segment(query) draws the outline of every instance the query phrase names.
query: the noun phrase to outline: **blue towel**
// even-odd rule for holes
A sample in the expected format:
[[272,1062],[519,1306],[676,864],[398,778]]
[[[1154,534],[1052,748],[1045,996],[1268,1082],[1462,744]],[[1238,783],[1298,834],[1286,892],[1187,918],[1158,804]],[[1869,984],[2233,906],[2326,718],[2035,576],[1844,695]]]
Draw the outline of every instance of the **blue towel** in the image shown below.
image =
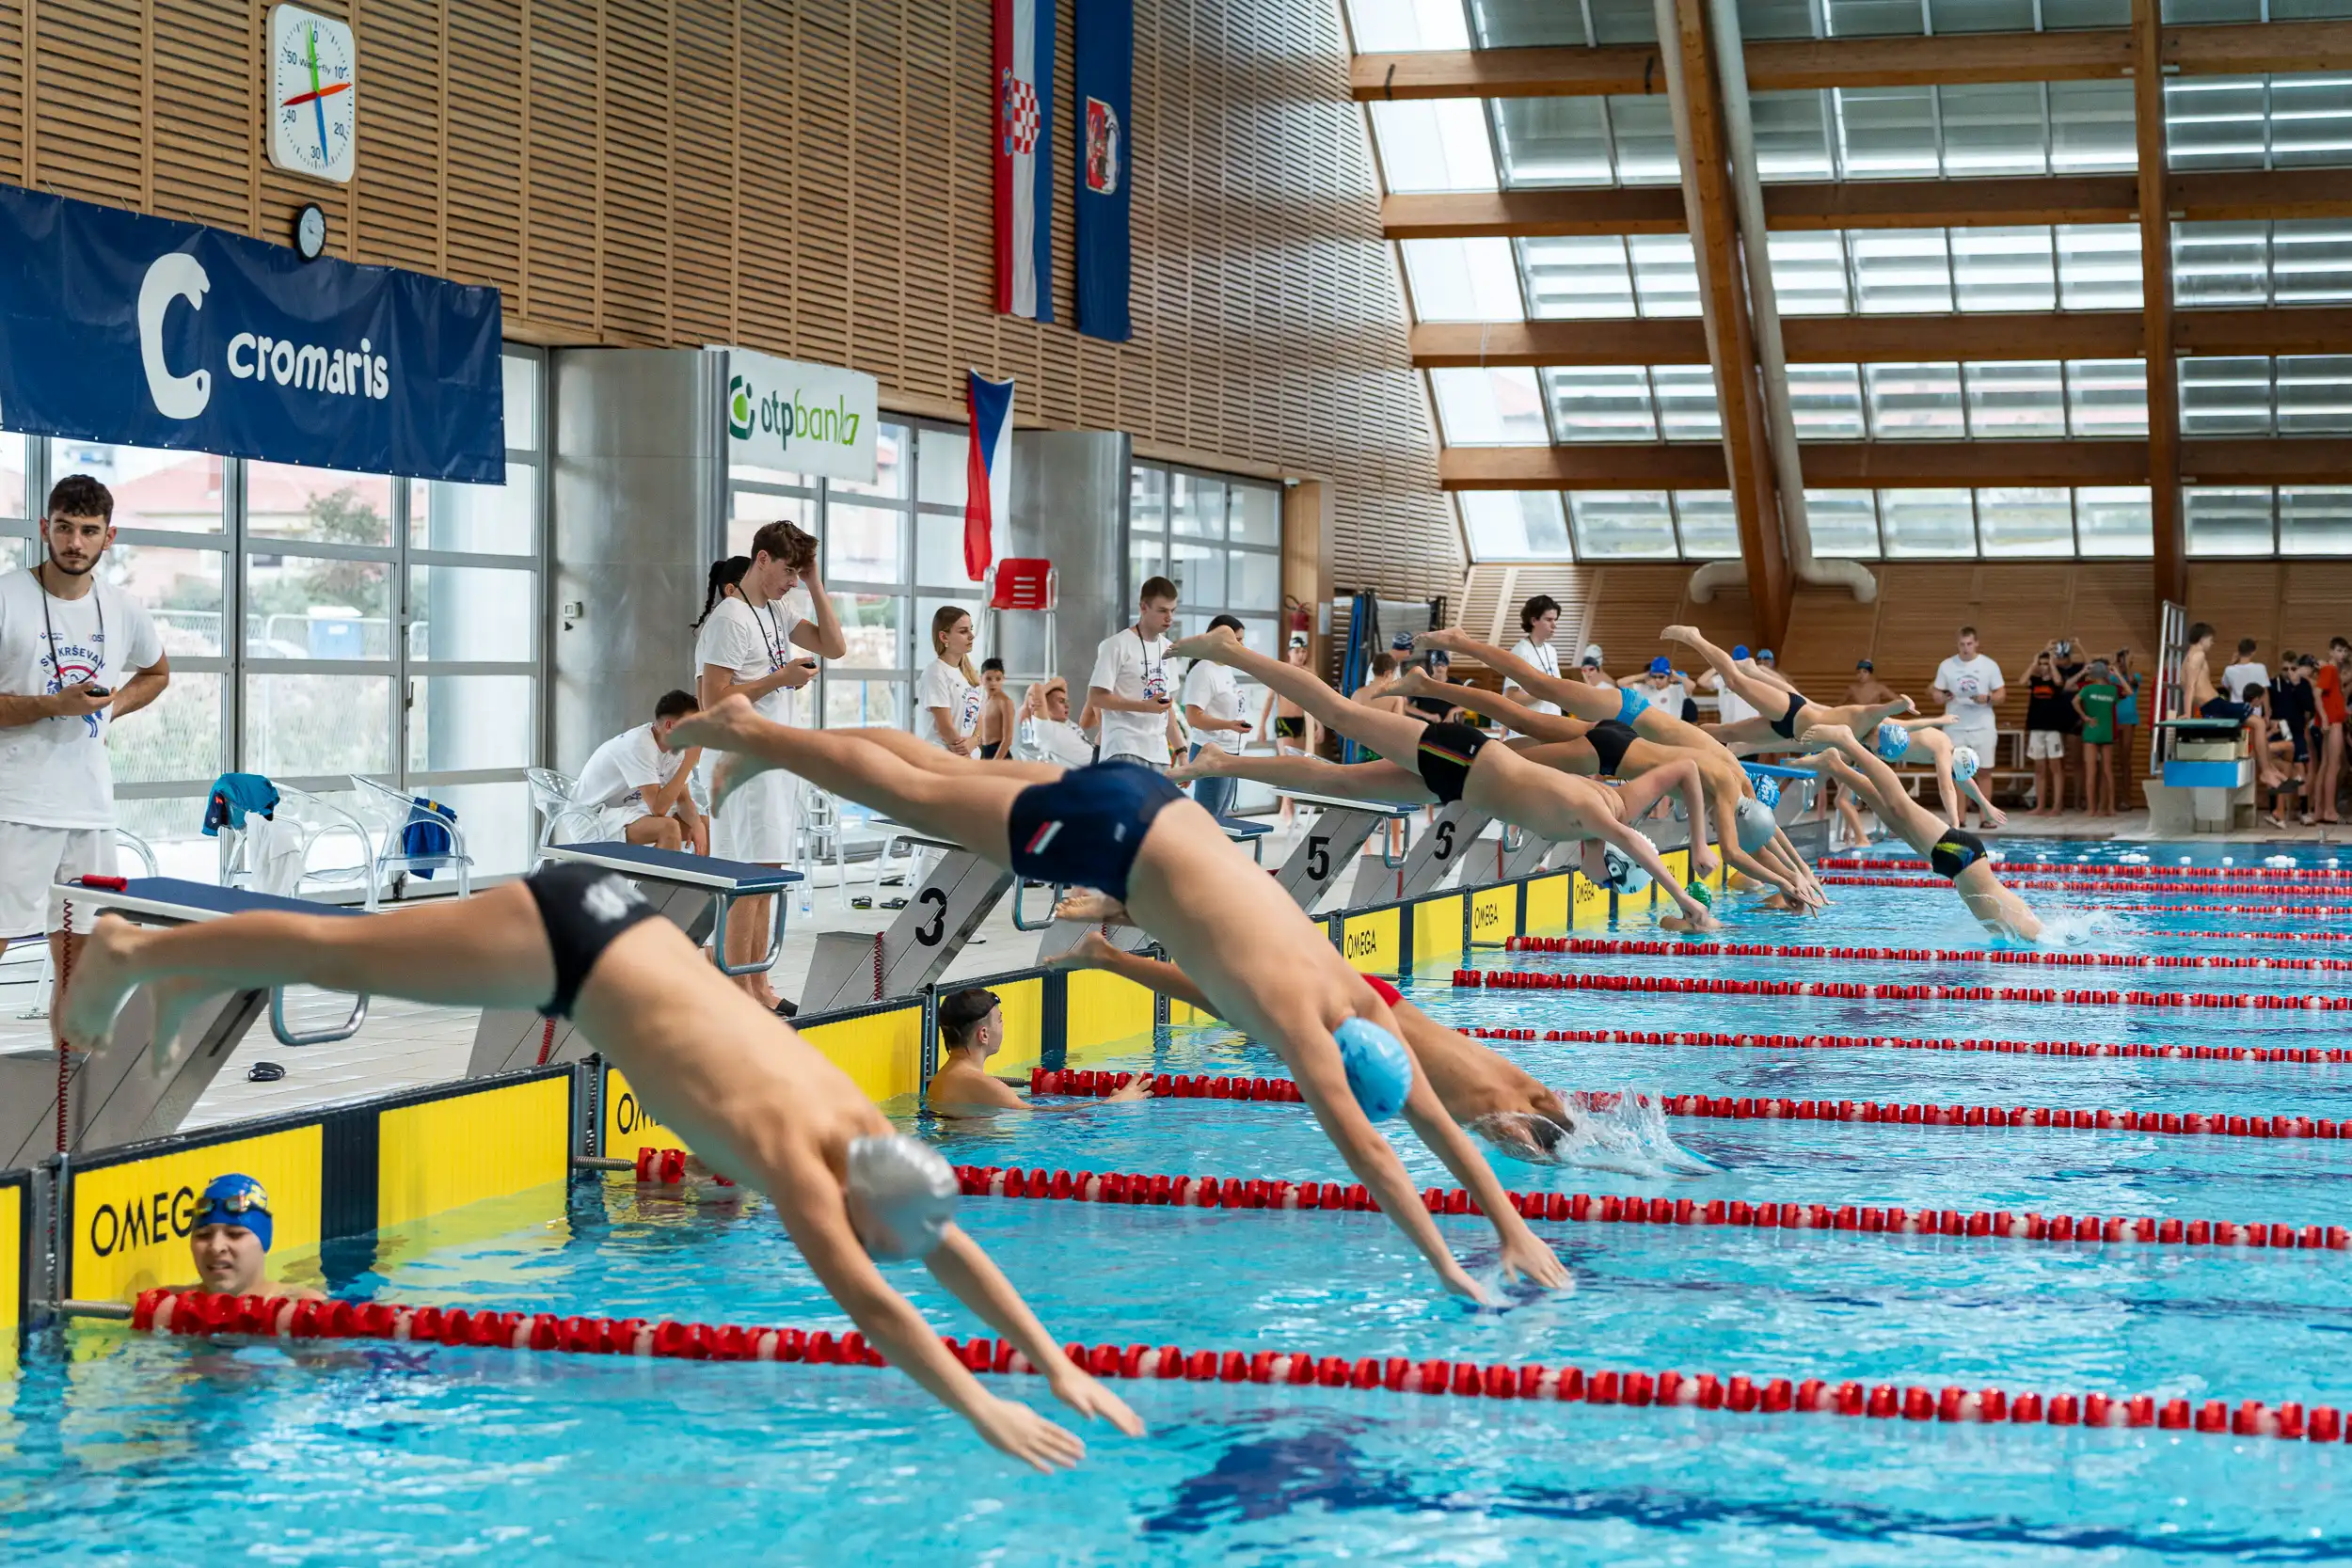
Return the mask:
[[280,797],[267,777],[250,773],[230,772],[216,777],[208,800],[202,832],[205,836],[217,836],[218,827],[225,825],[237,832],[245,832],[249,812],[271,817]]
[[[412,815],[403,832],[403,852],[413,861],[452,855],[453,846],[448,828],[436,812],[453,821],[457,816],[452,809],[422,797],[412,799]],[[436,874],[430,865],[412,866],[414,874],[428,879]]]

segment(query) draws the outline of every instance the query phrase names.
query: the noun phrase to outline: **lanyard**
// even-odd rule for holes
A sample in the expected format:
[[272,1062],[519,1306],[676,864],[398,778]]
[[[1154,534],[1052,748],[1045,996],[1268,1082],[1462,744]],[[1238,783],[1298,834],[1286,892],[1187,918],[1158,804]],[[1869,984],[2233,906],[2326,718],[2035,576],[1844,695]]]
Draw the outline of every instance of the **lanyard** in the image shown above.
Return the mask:
[[760,627],[771,663],[771,670],[781,668],[790,648],[788,634],[782,633],[780,619],[771,612],[763,613],[763,607],[750,607]]
[[[33,573],[40,595],[45,635],[49,650],[53,678],[57,681],[59,690],[63,689],[62,672],[49,606],[51,596],[40,571],[37,568]],[[94,581],[91,587],[91,597],[97,616],[96,644],[99,650],[99,668],[93,673],[93,681],[103,677],[105,656],[103,600]]]

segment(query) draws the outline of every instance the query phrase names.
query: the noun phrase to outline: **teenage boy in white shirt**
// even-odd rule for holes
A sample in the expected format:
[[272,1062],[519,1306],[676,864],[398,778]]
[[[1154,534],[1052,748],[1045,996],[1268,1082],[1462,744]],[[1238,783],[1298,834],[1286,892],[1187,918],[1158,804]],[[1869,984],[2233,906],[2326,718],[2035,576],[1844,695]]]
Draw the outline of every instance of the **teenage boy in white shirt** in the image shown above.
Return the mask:
[[[1248,735],[1254,728],[1236,673],[1226,667],[1202,659],[1192,664],[1182,685],[1182,705],[1185,721],[1197,737],[1190,753],[1196,758],[1203,747],[1214,747],[1230,754],[1239,754]],[[1216,817],[1232,816],[1239,780],[1209,774],[1193,783],[1195,800]],[[1210,629],[1228,626],[1239,636],[1247,629],[1235,616],[1220,614],[1210,623]]]
[[[1994,766],[1996,746],[1995,706],[2005,693],[2005,679],[1997,663],[1980,651],[1976,628],[1971,626],[1960,628],[1956,655],[1945,658],[1939,666],[1933,687],[1934,694],[1945,702],[1952,722],[1946,728],[1946,736],[1956,749],[1964,745],[1974,751],[1981,767]],[[1966,826],[1964,806],[1963,818],[1958,825]]]
[[596,836],[667,849],[709,854],[709,827],[694,803],[689,785],[699,753],[665,751],[660,742],[680,720],[699,710],[692,694],[674,689],[658,701],[652,723],[633,727],[601,745],[582,768],[575,793],[575,804],[597,809]]
[[[752,561],[740,583],[741,599],[725,597],[713,607],[699,634],[694,654],[700,706],[707,709],[731,695],[744,695],[762,717],[778,723],[789,721],[789,693],[815,679],[818,657],[840,658],[847,654],[846,638],[818,574],[818,545],[814,535],[781,520],[761,527],[752,540]],[[781,867],[789,857],[794,779],[779,770],[728,796],[712,816],[710,849],[718,857]],[[753,963],[765,950],[771,927],[769,898],[736,900],[723,939],[730,964]],[[738,975],[737,983],[766,1006],[778,1010],[790,1006],[775,994],[765,973]],[[795,587],[805,587],[813,614],[804,620],[785,599]]]
[[1139,589],[1137,623],[1101,641],[1089,680],[1089,705],[1100,714],[1099,749],[1101,761],[1131,761],[1163,771],[1171,764],[1173,749],[1183,744],[1174,714],[1169,674],[1167,668],[1168,631],[1177,608],[1176,587],[1165,577],[1152,577]]
[[105,733],[112,722],[155,701],[169,682],[169,669],[157,628],[144,608],[125,593],[97,581],[96,567],[115,538],[110,490],[89,475],[72,475],[54,486],[40,529],[46,558],[35,567],[0,577],[0,951],[13,940],[48,934],[57,974],[66,975],[84,938],[48,929],[49,890],[56,880],[116,873],[115,804]]

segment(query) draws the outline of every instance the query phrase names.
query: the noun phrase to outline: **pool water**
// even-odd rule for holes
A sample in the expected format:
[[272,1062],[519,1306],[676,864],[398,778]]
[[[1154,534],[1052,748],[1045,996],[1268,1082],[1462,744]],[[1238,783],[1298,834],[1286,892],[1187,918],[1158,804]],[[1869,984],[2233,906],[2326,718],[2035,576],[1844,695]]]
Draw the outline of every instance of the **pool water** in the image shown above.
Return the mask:
[[[280,1346],[144,1338],[87,1325],[35,1339],[0,1394],[0,1557],[8,1560],[631,1559],[691,1548],[707,1562],[1230,1562],[1756,1561],[2318,1560],[2352,1553],[2352,1455],[2338,1447],[2165,1431],[1994,1427],[1427,1398],[1382,1391],[1156,1382],[1114,1384],[1152,1426],[1138,1441],[1096,1429],[1080,1469],[1039,1478],[994,1455],[897,1373],[856,1368],[634,1361],[349,1342]],[[2352,1405],[2352,1255],[1697,1227],[1537,1224],[1576,1275],[1577,1290],[1491,1311],[1451,1300],[1379,1215],[1152,1209],[974,1198],[964,1219],[1062,1339],[1943,1386]],[[1692,1178],[1499,1164],[1512,1188],[1642,1196],[2341,1224],[2352,1144],[2078,1131],[1674,1119],[1674,1136],[1720,1168]],[[847,1329],[764,1207],[681,1203],[609,1178],[471,1208],[400,1233],[330,1247],[323,1262],[336,1293],[407,1303]],[[1628,1046],[1535,1041],[1497,1046],[1562,1088],[2352,1117],[2352,1065],[2076,1058],[1949,1052]],[[1408,988],[1432,1015],[1460,1025],[1953,1036],[2220,1045],[2342,1044],[2338,1014],[1457,990],[1443,966]],[[919,1127],[961,1164],[1345,1181],[1303,1107],[1186,1101]],[[1935,890],[1842,887],[1821,920],[1728,911],[1739,941],[1981,947],[1956,901]],[[1795,959],[1484,953],[1479,967],[1631,974],[2046,983],[2037,969]],[[2197,951],[2182,930],[2273,927],[2247,916],[2134,913],[2130,899],[2036,895],[2045,911],[2102,904],[2078,943],[2104,952]],[[1135,1051],[1127,1066],[1277,1075],[1273,1054],[1223,1028],[1186,1028]],[[2147,971],[2093,983],[2075,971],[2051,983],[2352,994],[2352,974]],[[914,1266],[892,1275],[947,1334],[986,1333]],[[1439,1221],[1474,1273],[1495,1262],[1483,1220]],[[1399,1149],[1422,1185],[1453,1181],[1409,1139]],[[2122,847],[2058,846],[2054,857],[2121,860]],[[2165,893],[2142,902],[2233,902],[2245,895]],[[1049,1403],[1034,1379],[995,1386]]]

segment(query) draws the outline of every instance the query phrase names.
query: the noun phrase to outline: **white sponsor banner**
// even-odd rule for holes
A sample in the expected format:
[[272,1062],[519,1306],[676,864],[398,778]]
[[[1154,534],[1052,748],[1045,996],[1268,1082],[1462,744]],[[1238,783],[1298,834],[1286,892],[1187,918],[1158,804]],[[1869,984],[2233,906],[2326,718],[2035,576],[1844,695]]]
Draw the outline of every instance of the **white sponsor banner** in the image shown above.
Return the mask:
[[726,405],[730,465],[784,470],[869,483],[876,478],[877,381],[873,376],[842,368],[799,362],[751,350],[727,346],[729,382]]

